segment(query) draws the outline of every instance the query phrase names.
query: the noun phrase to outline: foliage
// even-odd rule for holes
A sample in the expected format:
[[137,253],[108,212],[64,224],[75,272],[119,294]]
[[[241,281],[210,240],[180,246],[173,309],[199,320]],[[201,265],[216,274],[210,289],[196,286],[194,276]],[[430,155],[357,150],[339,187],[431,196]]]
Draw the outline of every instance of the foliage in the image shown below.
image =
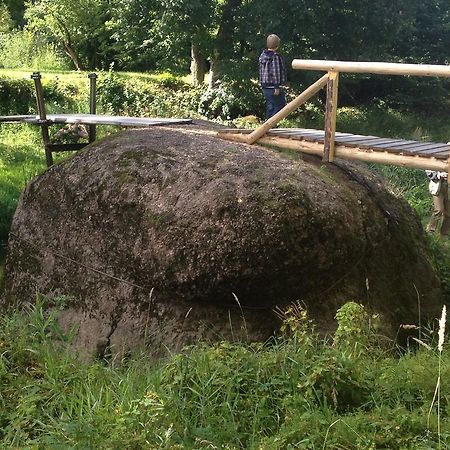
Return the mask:
[[27,128],[21,125],[10,125],[8,129],[3,128],[0,132],[0,209],[2,213],[0,216],[0,242],[5,242],[8,234],[13,215],[17,206],[18,200],[21,192],[29,181],[40,171],[44,169],[44,162],[42,156],[41,144],[39,142],[39,137],[38,130]]
[[169,73],[163,73],[148,79],[136,77],[131,78],[118,76],[115,72],[110,71],[100,74],[98,81],[98,93],[99,105],[105,113],[114,114],[124,114],[132,116],[175,117],[191,117],[197,115],[196,110],[202,88],[195,88]]
[[109,14],[107,0],[82,0],[75,2],[64,0],[39,0],[28,3],[25,15],[28,29],[34,32],[46,33],[57,41],[72,61],[76,69],[82,70],[84,66],[95,67],[101,67],[108,51],[109,45],[109,37],[105,29]]
[[107,33],[110,34],[110,47],[114,53],[114,58],[108,62],[113,63],[116,68],[131,70],[168,69],[172,69],[176,66],[170,58],[163,58],[163,55],[155,49],[156,42],[153,28],[157,15],[155,8],[156,2],[153,0],[139,1],[131,0],[116,0],[110,2],[110,16],[106,26]]
[[450,245],[446,242],[443,246],[442,239],[438,236],[431,235],[428,238],[429,245],[432,250],[431,254],[434,266],[435,267],[441,282],[444,293],[444,298],[446,303],[450,303]]
[[42,35],[30,33],[29,31],[12,31],[14,32],[0,34],[0,67],[11,68],[26,68],[34,70],[63,70],[67,68],[67,63],[62,54],[55,48],[54,44],[50,42]]
[[1,6],[0,4],[0,33],[4,33],[10,31],[13,25],[10,13],[6,5],[2,4]]
[[[77,83],[67,82],[58,77],[52,79],[45,77],[42,81],[47,112],[57,112],[61,113],[67,111],[78,112],[80,108],[85,111],[87,107],[88,95],[86,86]],[[18,79],[3,77],[0,80],[0,113],[6,115],[25,114],[36,113],[36,103],[34,89],[34,85],[32,80]]]
[[[262,344],[221,343],[191,347],[161,363],[150,362],[145,355],[136,355],[123,361],[120,366],[102,362],[81,363],[70,350],[71,336],[63,335],[57,324],[57,312],[64,307],[64,299],[54,302],[52,311],[45,306],[49,299],[37,297],[36,303],[21,312],[12,310],[0,318],[0,439],[5,447],[55,448],[60,447],[100,448],[203,449],[213,448],[236,449],[338,448],[355,449],[381,448],[400,449],[436,448],[438,440],[436,429],[437,411],[432,411],[430,425],[427,429],[427,413],[433,395],[439,357],[433,341],[428,341],[430,349],[409,350],[402,355],[379,347],[370,329],[347,336],[352,347],[357,343],[350,339],[363,339],[370,343],[365,352],[349,353],[337,343],[332,346],[300,325],[294,332]],[[444,350],[442,355],[441,440],[444,446],[450,443],[450,420],[445,412],[450,400],[450,391],[446,382],[450,375],[449,357]],[[339,311],[337,315],[349,315],[346,309],[355,310],[354,304]],[[285,329],[290,331],[292,323],[305,323],[294,318]],[[357,316],[367,314],[358,307]],[[290,312],[299,313],[297,305]]]
[[4,4],[8,11],[9,16],[12,22],[11,28],[19,28],[23,27],[24,23],[25,0],[4,0]]
[[0,83],[0,113],[4,115],[22,114],[26,114],[31,112],[35,103],[31,80],[1,78]]
[[363,305],[350,301],[341,307],[337,312],[335,317],[337,322],[337,328],[334,337],[334,345],[340,346],[343,351],[348,351],[350,355],[360,355],[370,347],[370,338],[372,338],[377,327],[379,318],[378,315],[369,316]]
[[[282,40],[282,51],[288,63],[294,58],[357,60],[445,64],[449,57],[448,48],[450,7],[446,0],[401,0],[394,2],[383,0],[369,7],[366,0],[329,0],[322,2],[287,0],[107,0],[84,0],[80,2],[41,0],[33,1],[7,0],[1,14],[5,17],[3,29],[24,28],[45,37],[45,42],[58,44],[72,60],[77,68],[85,67],[106,69],[112,65],[120,69],[147,70],[174,70],[183,74],[200,65],[203,71],[210,69],[212,85],[219,79],[243,80],[257,77],[256,61],[269,33],[278,33]],[[382,100],[393,106],[434,109],[438,105],[446,105],[448,82],[442,80],[396,77],[349,76],[342,77],[340,99],[343,105],[352,106],[369,105],[374,101]],[[289,78],[296,89],[309,84],[314,74],[289,70]]]
[[250,81],[232,82],[234,81],[218,81],[215,86],[206,90],[201,96],[199,104],[199,113],[209,118],[215,118],[223,120],[230,120],[242,116],[255,115],[263,116],[263,105],[262,96],[259,87]]

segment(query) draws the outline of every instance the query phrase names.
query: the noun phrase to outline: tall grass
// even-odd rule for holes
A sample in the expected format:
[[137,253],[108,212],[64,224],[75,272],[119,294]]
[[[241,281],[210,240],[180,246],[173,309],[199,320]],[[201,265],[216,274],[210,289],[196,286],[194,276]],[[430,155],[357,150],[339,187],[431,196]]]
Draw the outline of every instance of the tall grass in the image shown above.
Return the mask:
[[[363,309],[350,302],[341,309],[338,320],[343,323],[338,338],[343,345],[334,345],[314,334],[314,328],[305,315],[295,318],[288,316],[289,324],[283,328],[286,333],[263,344],[218,343],[212,346],[198,345],[158,363],[141,354],[124,360],[119,367],[100,361],[80,363],[69,350],[70,338],[61,334],[53,313],[44,312],[45,306],[40,299],[24,313],[13,311],[0,319],[0,439],[4,447],[62,448],[239,449],[368,449],[372,448],[411,449],[436,448],[440,439],[443,446],[450,445],[450,420],[446,412],[450,401],[450,391],[447,383],[441,384],[439,428],[437,411],[433,409],[427,426],[427,414],[433,395],[440,358],[442,381],[450,376],[450,359],[446,354],[423,348],[407,351],[402,357],[394,347],[379,344]],[[360,321],[356,327],[349,326],[356,310]],[[352,351],[363,345],[364,351]]]

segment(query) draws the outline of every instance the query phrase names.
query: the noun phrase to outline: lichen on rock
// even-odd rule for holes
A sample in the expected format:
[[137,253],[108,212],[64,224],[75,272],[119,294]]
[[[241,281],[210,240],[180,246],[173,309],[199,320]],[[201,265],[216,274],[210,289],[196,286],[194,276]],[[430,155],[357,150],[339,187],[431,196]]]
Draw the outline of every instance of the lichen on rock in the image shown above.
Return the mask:
[[329,328],[337,308],[351,298],[383,314],[394,329],[402,321],[413,321],[417,315],[417,292],[420,296],[423,316],[437,311],[440,293],[439,284],[428,259],[422,228],[416,215],[406,202],[389,193],[379,179],[362,166],[347,164],[324,164],[315,157],[295,157],[255,146],[232,143],[210,136],[193,133],[186,129],[155,128],[124,132],[94,144],[67,161],[52,167],[29,184],[22,195],[12,226],[6,270],[6,293],[9,301],[26,302],[33,298],[37,291],[49,297],[65,296],[68,300],[58,319],[66,331],[75,324],[78,328],[75,346],[88,354],[124,351],[144,345],[155,355],[165,348],[176,349],[200,339],[242,338],[265,339],[279,327],[272,309],[301,299],[322,328]]

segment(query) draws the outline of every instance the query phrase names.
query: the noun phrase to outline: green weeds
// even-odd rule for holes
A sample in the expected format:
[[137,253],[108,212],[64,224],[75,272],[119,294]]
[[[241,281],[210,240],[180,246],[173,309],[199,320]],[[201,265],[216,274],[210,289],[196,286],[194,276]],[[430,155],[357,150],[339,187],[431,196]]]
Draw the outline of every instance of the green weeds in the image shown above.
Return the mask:
[[[59,447],[97,448],[204,449],[365,449],[374,448],[407,449],[436,448],[439,442],[444,446],[450,445],[450,419],[447,412],[450,400],[450,361],[445,351],[439,353],[434,339],[426,338],[430,348],[408,349],[401,357],[395,347],[380,346],[372,331],[370,317],[360,305],[348,303],[337,313],[338,330],[333,343],[317,336],[306,314],[292,318],[298,308],[285,313],[289,321],[282,335],[263,344],[222,343],[192,347],[157,364],[143,355],[128,358],[119,368],[103,362],[80,363],[70,351],[70,337],[62,335],[56,321],[57,309],[50,313],[40,298],[24,312],[13,311],[0,319],[0,439],[5,448],[16,447],[54,448]],[[438,374],[439,357],[441,361],[440,411],[439,423],[436,404],[431,409],[429,424],[427,418]],[[355,313],[360,321],[350,322]]]

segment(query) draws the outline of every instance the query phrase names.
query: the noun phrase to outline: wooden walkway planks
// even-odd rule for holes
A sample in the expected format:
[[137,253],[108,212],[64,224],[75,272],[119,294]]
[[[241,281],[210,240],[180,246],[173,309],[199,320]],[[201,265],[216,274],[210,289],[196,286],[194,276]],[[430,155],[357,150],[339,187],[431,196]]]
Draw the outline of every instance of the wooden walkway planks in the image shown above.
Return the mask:
[[[129,126],[133,127],[140,126],[149,126],[164,125],[186,123],[191,123],[192,119],[147,118],[103,115],[91,114],[47,114],[46,117],[49,124],[74,124],[76,123],[88,125],[106,125]],[[35,115],[25,115],[21,116],[0,116],[0,123],[23,122],[36,125],[41,124],[39,116]]]
[[[383,138],[375,136],[367,136],[336,132],[335,139],[336,143],[346,147],[370,150],[376,152],[384,152],[396,154],[401,154],[425,157],[429,157],[447,160],[450,155],[450,146],[445,143],[435,143],[419,141],[398,139]],[[266,135],[267,136],[293,140],[313,142],[323,144],[325,140],[325,135],[324,131],[320,130],[296,128],[279,128],[268,131]],[[252,130],[242,129],[226,129],[219,132],[225,136],[228,133],[235,133],[249,134]]]
[[[385,138],[374,136],[367,136],[335,132],[335,156],[342,159],[362,161],[369,163],[385,164],[411,168],[435,170],[449,172],[450,145],[445,143],[436,143],[410,140]],[[289,149],[303,153],[324,157],[325,132],[320,130],[295,128],[291,129],[281,128],[270,129],[264,136],[258,139],[257,143],[280,148]],[[218,136],[224,139],[246,143],[251,130],[245,129],[223,129],[218,132]]]

